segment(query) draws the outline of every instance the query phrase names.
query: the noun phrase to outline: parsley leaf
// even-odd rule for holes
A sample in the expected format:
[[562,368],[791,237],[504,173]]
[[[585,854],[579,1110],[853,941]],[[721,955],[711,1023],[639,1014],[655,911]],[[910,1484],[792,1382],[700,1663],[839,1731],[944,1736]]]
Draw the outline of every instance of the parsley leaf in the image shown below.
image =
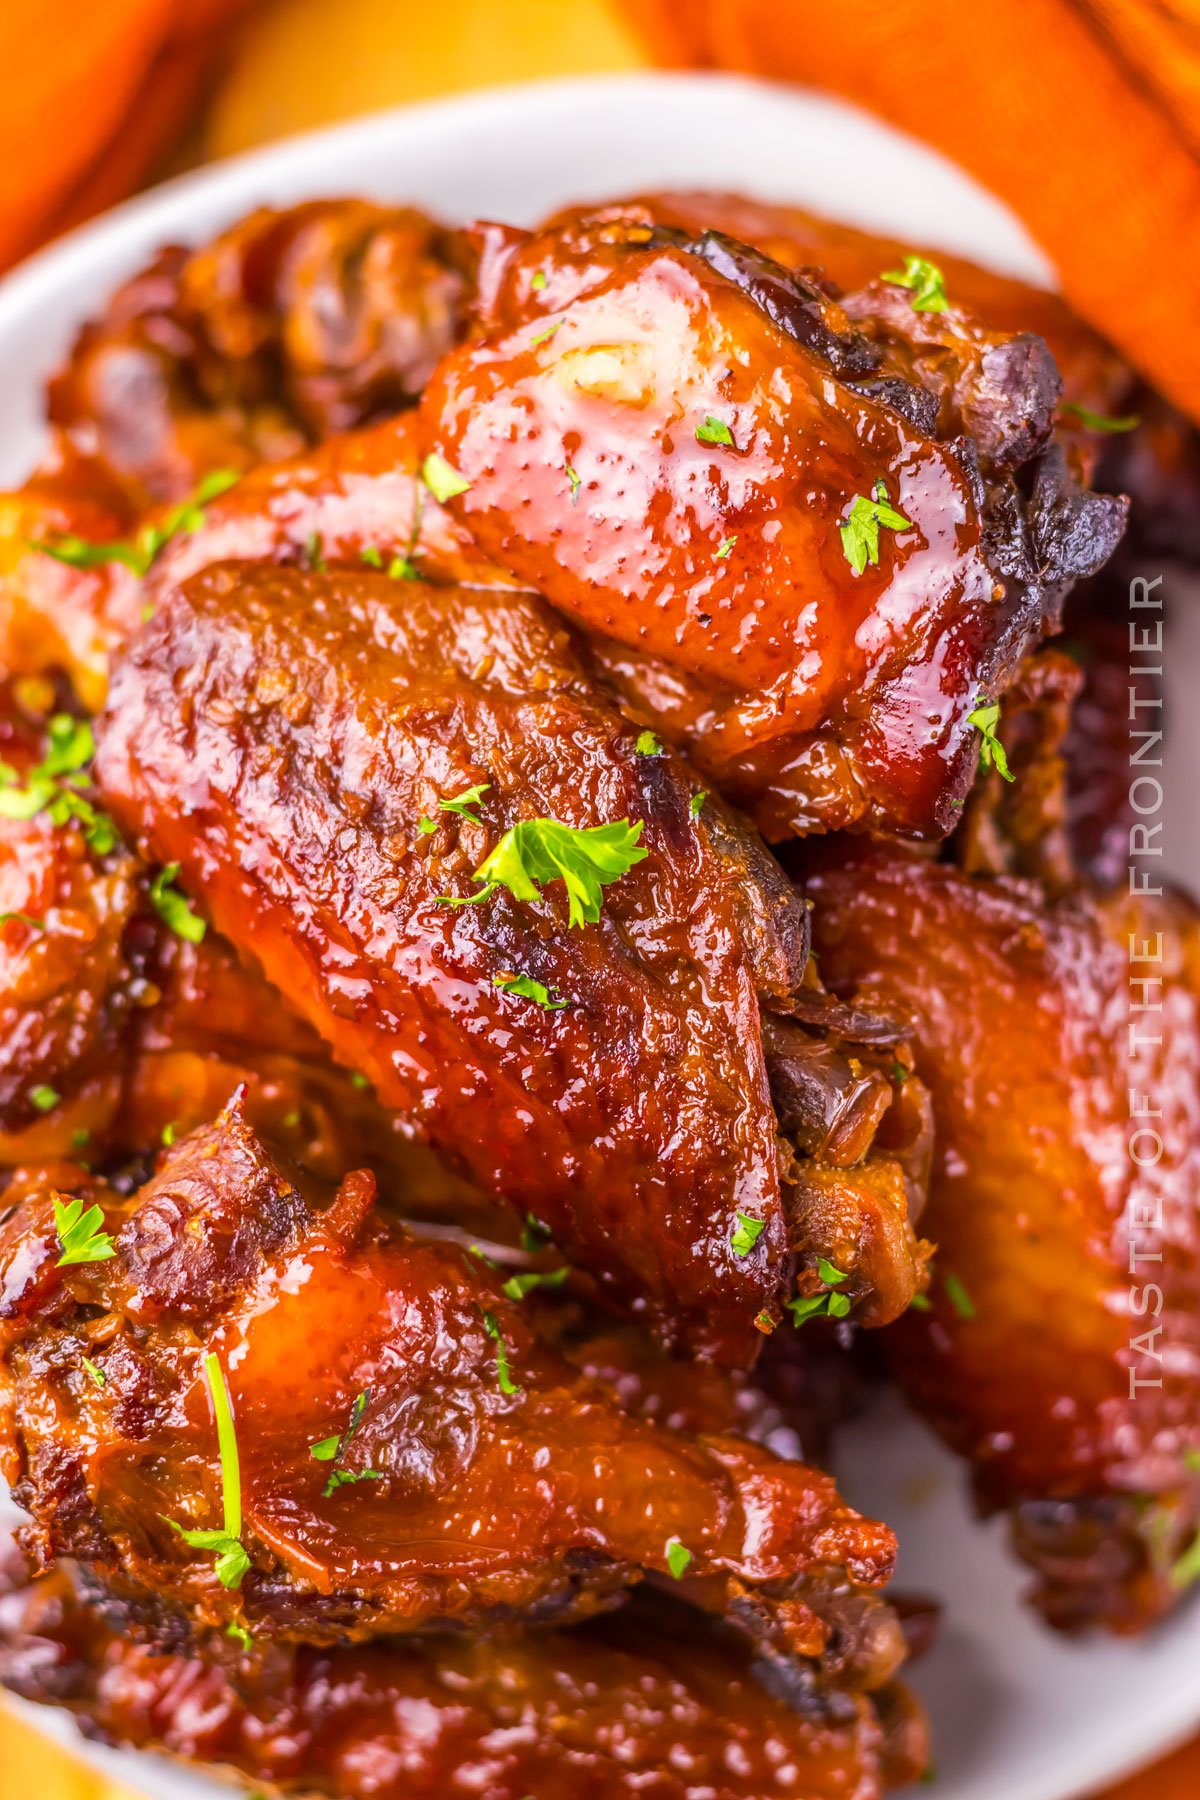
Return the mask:
[[531,279],[531,288],[535,291],[541,291],[545,289],[547,285],[547,276],[543,270],[536,270]]
[[35,930],[43,932],[46,928],[45,921],[36,918],[22,911],[8,911],[0,913],[0,925],[12,921],[18,921]]
[[694,1559],[693,1554],[678,1538],[671,1538],[666,1547],[666,1554],[669,1571],[675,1580],[681,1579]]
[[521,1235],[521,1247],[528,1253],[534,1253],[545,1247],[552,1239],[551,1230],[531,1213],[527,1213]]
[[511,1375],[507,1349],[500,1327],[491,1311],[484,1311],[482,1317],[485,1331],[497,1344],[496,1361],[499,1387],[505,1395],[515,1395],[521,1391],[520,1384],[514,1382]]
[[868,564],[879,565],[879,535],[881,526],[898,531],[912,528],[912,522],[889,504],[886,483],[881,479],[875,483],[874,498],[868,499],[856,494],[846,518],[839,527],[844,556],[856,575],[861,575]]
[[514,1301],[520,1301],[530,1292],[540,1288],[557,1288],[563,1285],[570,1273],[570,1268],[565,1266],[559,1269],[548,1272],[527,1271],[516,1274],[504,1282],[502,1290],[506,1297]]
[[77,568],[88,569],[114,562],[122,563],[139,576],[145,576],[158,554],[174,536],[192,534],[204,523],[206,505],[225,492],[241,479],[242,470],[213,470],[203,478],[189,498],[171,508],[161,520],[144,525],[132,541],[92,542],[71,534],[52,539],[38,540],[34,547],[57,560]]
[[[310,1445],[310,1456],[317,1461],[339,1463],[347,1446],[359,1428],[369,1401],[370,1389],[364,1389],[358,1393],[352,1405],[346,1429],[339,1435],[332,1436]],[[331,1473],[324,1487],[323,1496],[327,1498],[342,1485],[364,1479],[383,1479],[381,1472],[368,1470],[358,1474],[335,1468]]]
[[852,1303],[849,1295],[836,1291],[849,1277],[823,1256],[817,1259],[817,1272],[825,1291],[794,1299],[786,1303],[797,1328],[813,1317],[843,1318],[850,1312]]
[[99,854],[106,854],[118,843],[114,825],[78,791],[86,782],[85,770],[94,755],[94,738],[90,724],[65,713],[55,714],[48,723],[49,748],[43,760],[30,771],[25,787],[19,786],[16,772],[9,764],[0,764],[0,815],[19,820],[29,819],[44,810],[53,825],[61,826],[76,818],[84,828],[85,843]]
[[734,438],[730,426],[714,415],[707,414],[702,424],[696,427],[695,435],[698,442],[705,444],[720,445],[734,447]]
[[967,722],[977,728],[981,733],[980,754],[980,766],[985,769],[993,766],[1004,780],[1010,782],[1016,781],[1014,775],[1010,772],[1004,747],[996,734],[1001,709],[999,703],[988,704],[981,701],[967,717]]
[[93,1361],[84,1355],[80,1361],[84,1369],[94,1384],[100,1389],[104,1389],[106,1385],[106,1378],[102,1369]]
[[655,757],[664,754],[664,748],[660,740],[652,730],[647,729],[640,733],[635,744],[635,752],[639,755]]
[[582,484],[581,478],[569,461],[568,461],[565,465],[565,469],[571,489],[571,501],[573,505],[576,501]]
[[483,795],[490,790],[491,783],[484,783],[471,786],[458,795],[447,799],[439,799],[438,806],[441,811],[460,814],[478,822],[477,815],[472,809],[480,805]]
[[94,1204],[85,1211],[83,1200],[76,1198],[66,1202],[54,1199],[55,1226],[62,1251],[55,1266],[61,1267],[105,1261],[116,1255],[112,1237],[103,1229],[104,1217],[101,1207]]
[[644,822],[625,819],[593,827],[575,828],[549,817],[520,822],[508,830],[476,870],[473,878],[485,885],[470,896],[437,896],[438,903],[456,906],[480,903],[502,885],[520,902],[540,899],[540,885],[562,878],[568,893],[569,923],[572,927],[599,921],[603,887],[620,878],[649,854],[638,845]]
[[[561,1010],[571,1006],[571,1000],[562,997],[558,988],[552,990],[529,976],[505,973],[492,978],[493,984],[504,991],[533,1001],[546,1010]],[[560,996],[553,999],[552,994]]]
[[882,279],[912,291],[911,311],[941,313],[947,309],[948,302],[943,273],[937,265],[922,257],[910,254],[906,256],[903,269],[884,272]]
[[530,340],[531,347],[536,347],[549,340],[561,327],[563,320],[559,320],[552,323],[534,335]]
[[723,538],[716,552],[717,560],[727,560],[737,540],[735,533]]
[[189,1531],[170,1519],[166,1521],[190,1548],[211,1550],[216,1554],[215,1570],[219,1583],[228,1589],[238,1589],[251,1566],[249,1556],[241,1541],[242,1523],[240,1464],[234,1424],[228,1389],[219,1358],[212,1352],[206,1352],[202,1365],[212,1402],[216,1422],[222,1483],[223,1528],[218,1530]]
[[1109,434],[1130,432],[1141,424],[1141,415],[1111,416],[1096,412],[1076,402],[1061,401],[1058,408],[1059,414],[1067,414],[1076,418],[1089,429]]
[[175,890],[174,885],[180,869],[179,862],[172,862],[161,868],[152,880],[149,895],[152,905],[169,928],[177,935],[194,944],[199,944],[206,934],[207,926],[192,910],[191,903],[185,895]]
[[417,828],[419,833],[423,835],[429,835],[435,832],[438,828],[438,821],[426,815],[419,817]]
[[368,1469],[358,1472],[341,1469],[337,1469],[331,1473],[324,1490],[324,1497],[328,1497],[344,1485],[353,1484],[363,1481],[384,1479],[383,1471]]
[[310,1446],[310,1456],[319,1461],[331,1461],[335,1459],[338,1453],[341,1441],[340,1436],[335,1434]]
[[32,1089],[30,1093],[30,1100],[35,1109],[42,1113],[47,1113],[53,1110],[59,1104],[61,1097],[57,1090],[47,1084],[40,1084]]
[[730,1246],[736,1255],[742,1258],[751,1252],[765,1228],[765,1221],[757,1219],[739,1210],[736,1214],[738,1224],[730,1236]]
[[471,484],[437,452],[431,452],[425,459],[421,470],[422,480],[438,502],[443,503],[469,490]]
[[698,817],[708,797],[708,790],[699,790],[692,796],[689,806],[690,816],[694,819]]
[[237,1622],[231,1622],[226,1628],[225,1635],[238,1644],[244,1652],[249,1652],[253,1642],[252,1634],[247,1627]]
[[835,1287],[844,1283],[848,1278],[847,1274],[841,1271],[828,1260],[823,1257],[818,1257],[817,1264],[817,1272],[820,1279],[827,1287]]

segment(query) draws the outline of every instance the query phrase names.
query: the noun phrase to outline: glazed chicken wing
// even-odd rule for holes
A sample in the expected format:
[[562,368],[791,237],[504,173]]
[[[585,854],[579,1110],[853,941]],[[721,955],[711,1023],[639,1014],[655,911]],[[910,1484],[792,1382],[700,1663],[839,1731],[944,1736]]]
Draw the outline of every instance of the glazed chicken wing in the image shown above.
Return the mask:
[[24,1699],[68,1707],[87,1732],[133,1748],[159,1748],[187,1761],[227,1767],[258,1785],[349,1800],[524,1800],[757,1800],[767,1792],[791,1800],[877,1800],[882,1790],[917,1777],[927,1764],[923,1723],[911,1701],[894,1686],[869,1696],[825,1695],[809,1686],[771,1693],[735,1646],[698,1634],[695,1624],[643,1613],[579,1630],[517,1638],[445,1639],[416,1647],[395,1642],[318,1649],[278,1646],[243,1655],[215,1636],[186,1649],[143,1642],[123,1609],[67,1566],[27,1587],[15,1573],[0,1598],[0,1681]]
[[585,1616],[646,1577],[741,1625],[770,1655],[805,1659],[832,1680],[869,1689],[891,1675],[903,1650],[896,1621],[877,1596],[893,1565],[893,1534],[849,1510],[828,1477],[731,1436],[684,1436],[639,1421],[538,1339],[526,1308],[468,1251],[413,1239],[375,1213],[373,1178],[349,1176],[330,1207],[315,1208],[269,1156],[235,1107],[211,1129],[188,1138],[129,1203],[96,1188],[113,1254],[60,1264],[64,1228],[54,1189],[27,1192],[3,1229],[0,1257],[6,1474],[33,1520],[23,1538],[42,1560],[72,1554],[115,1583],[184,1608],[199,1622],[324,1642],[348,1635]]
[[[854,306],[714,232],[695,238],[636,215],[604,215],[495,248],[482,273],[475,331],[440,363],[420,402],[421,431],[449,508],[485,553],[589,629],[653,665],[627,677],[724,791],[748,807],[768,835],[858,824],[923,836],[947,832],[975,767],[977,738],[968,713],[1009,681],[1024,648],[1053,618],[1066,585],[1103,563],[1121,534],[1125,502],[1077,492],[1050,437],[1059,376],[1041,339],[981,346],[951,315],[913,324],[909,293],[883,284]],[[917,338],[965,344],[963,380],[946,381],[947,351]]]
[[[868,1323],[896,1316],[920,1281],[920,1251],[910,1227],[916,1189],[899,1152],[858,1171],[896,1094],[867,1052],[842,1059],[792,1021],[806,953],[806,918],[777,866],[670,754],[628,724],[594,683],[568,629],[536,601],[511,593],[435,588],[375,575],[310,574],[237,565],[217,566],[170,593],[121,659],[99,735],[98,782],[118,820],[182,873],[205,911],[377,1091],[482,1187],[546,1221],[567,1256],[624,1297],[660,1335],[728,1361],[748,1361],[791,1290],[793,1263],[835,1262]],[[587,854],[595,831],[627,847],[586,910],[556,877]],[[522,834],[548,830],[567,862],[511,874]],[[783,1015],[764,1031],[759,1005]]]
[[917,1068],[933,1093],[937,1147],[926,1223],[937,1245],[931,1311],[910,1312],[888,1336],[890,1358],[908,1393],[971,1464],[981,1504],[1011,1509],[1016,1547],[1038,1574],[1037,1602],[1052,1621],[1067,1627],[1101,1621],[1132,1630],[1171,1603],[1190,1566],[1181,1557],[1200,1512],[1200,1242],[1195,1201],[1200,1172],[1200,929],[1194,907],[1182,898],[1067,895],[1051,903],[1035,882],[978,879],[895,852],[862,850],[831,861],[807,878],[823,972],[835,989],[845,984],[911,1020]]

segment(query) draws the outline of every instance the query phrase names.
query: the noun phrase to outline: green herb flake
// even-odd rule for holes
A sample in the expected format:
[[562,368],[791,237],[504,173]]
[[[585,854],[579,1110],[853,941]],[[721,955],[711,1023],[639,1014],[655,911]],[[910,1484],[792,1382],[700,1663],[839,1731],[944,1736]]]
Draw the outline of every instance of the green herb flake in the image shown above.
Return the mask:
[[1178,1591],[1192,1585],[1200,1576],[1200,1531],[1198,1531],[1190,1544],[1172,1565],[1169,1574],[1170,1585]]
[[139,576],[145,576],[156,557],[172,538],[193,533],[204,523],[206,505],[227,491],[241,479],[241,470],[213,470],[204,476],[190,497],[168,510],[160,520],[143,525],[133,540],[102,543],[89,541],[70,534],[36,542],[33,547],[59,561],[80,569],[90,569],[114,562],[124,564]]
[[912,1068],[904,1064],[897,1058],[892,1062],[891,1076],[893,1081],[899,1086],[903,1087],[912,1074]]
[[693,819],[698,818],[708,797],[708,790],[698,790],[691,798],[689,806],[690,815]]
[[1191,1473],[1200,1473],[1200,1446],[1186,1446],[1182,1452],[1182,1459],[1184,1467]]
[[952,1273],[945,1276],[943,1283],[946,1295],[958,1317],[965,1321],[971,1321],[977,1317],[976,1308],[960,1278]]
[[569,461],[565,466],[565,470],[571,489],[571,503],[575,504],[583,481]]
[[106,1388],[106,1378],[102,1369],[92,1360],[84,1355],[81,1359],[82,1367],[97,1388],[102,1389]]
[[180,872],[180,863],[172,862],[161,868],[151,882],[149,897],[153,906],[166,925],[178,936],[193,944],[199,944],[205,936],[208,925],[193,912],[190,900],[173,886]]
[[70,1142],[73,1149],[82,1149],[89,1143],[91,1134],[87,1128],[78,1128],[72,1132]]
[[524,1271],[514,1275],[504,1282],[502,1292],[511,1300],[519,1302],[525,1298],[527,1294],[540,1288],[556,1289],[562,1286],[570,1275],[570,1268],[565,1266],[550,1272]]
[[680,1580],[694,1560],[693,1553],[676,1537],[669,1540],[666,1547],[666,1558],[669,1571],[675,1580]]
[[553,322],[537,333],[530,340],[531,347],[537,347],[549,340],[560,328],[564,321],[560,320]]
[[330,1474],[323,1491],[323,1497],[329,1497],[343,1486],[365,1481],[384,1480],[383,1471],[368,1469],[359,1472],[337,1469]]
[[248,1653],[253,1643],[253,1636],[247,1627],[237,1622],[231,1622],[226,1628],[225,1635],[237,1644],[242,1651]]
[[906,256],[903,269],[884,272],[882,279],[911,290],[911,310],[915,312],[941,313],[947,309],[948,303],[943,273],[937,265],[921,256],[911,255]]
[[1108,434],[1125,433],[1136,429],[1141,423],[1140,415],[1111,416],[1096,412],[1077,402],[1064,401],[1059,403],[1058,412],[1076,418],[1089,429]]
[[999,703],[988,704],[980,701],[967,717],[967,723],[976,727],[981,734],[980,749],[980,767],[985,769],[994,767],[1004,781],[1012,782],[1016,780],[1009,768],[1004,747],[996,733],[1001,711]]
[[45,922],[20,911],[7,911],[0,914],[0,925],[12,921],[17,921],[37,931],[45,931],[46,927]]
[[437,501],[443,503],[469,490],[471,484],[437,452],[432,452],[425,458],[421,471],[422,480]]
[[322,534],[314,530],[306,539],[304,547],[304,556],[306,565],[310,571],[323,574],[327,571]]
[[646,729],[639,734],[635,744],[635,750],[638,755],[652,757],[656,757],[664,754],[664,747],[660,740],[652,730]]
[[438,828],[438,821],[432,818],[427,815],[423,815],[418,821],[417,830],[422,835],[429,835],[435,832]]
[[503,973],[493,977],[493,984],[505,992],[531,1000],[545,1010],[562,1010],[571,1006],[571,1001],[561,995],[558,989],[550,989],[533,978],[520,974]]
[[535,1253],[545,1247],[552,1240],[552,1234],[549,1228],[531,1213],[527,1213],[521,1234],[521,1247],[529,1254]]
[[178,1131],[178,1124],[172,1120],[163,1129],[161,1135],[162,1147],[169,1148],[175,1144]]
[[721,560],[727,560],[737,540],[736,534],[732,534],[723,538],[716,552],[716,559]]
[[319,1461],[333,1461],[337,1456],[342,1438],[336,1434],[310,1446],[310,1456]]
[[550,817],[520,822],[507,831],[474,873],[474,879],[483,884],[477,893],[466,896],[437,896],[437,903],[458,906],[483,902],[501,885],[519,901],[535,901],[541,898],[540,886],[560,878],[567,889],[569,926],[574,927],[599,921],[603,888],[614,882],[649,855],[639,844],[644,822],[626,819],[592,827],[575,828]]
[[237,1590],[250,1568],[250,1558],[241,1541],[242,1523],[240,1464],[234,1423],[227,1385],[219,1359],[215,1353],[209,1352],[204,1355],[202,1367],[211,1397],[216,1424],[222,1484],[223,1528],[219,1530],[188,1531],[172,1520],[165,1520],[189,1547],[215,1552],[215,1575],[222,1587]]
[[695,435],[698,443],[734,447],[734,438],[730,426],[714,415],[706,414],[702,423],[696,427]]
[[382,570],[384,566],[382,552],[376,546],[367,546],[361,552],[361,559],[363,563],[377,570]]
[[351,1071],[349,1078],[351,1086],[360,1091],[366,1091],[370,1089],[371,1084],[369,1080],[365,1075],[358,1071]]
[[497,1345],[496,1359],[498,1382],[501,1391],[506,1395],[515,1395],[521,1391],[520,1384],[514,1382],[511,1375],[507,1348],[500,1327],[493,1314],[489,1310],[482,1313],[484,1329]]
[[817,1263],[817,1272],[820,1279],[827,1287],[837,1287],[844,1283],[848,1278],[847,1274],[840,1270],[827,1259],[819,1257]]
[[736,1256],[744,1257],[752,1251],[765,1228],[765,1221],[739,1211],[736,1214],[737,1224],[729,1239],[730,1246]]
[[856,495],[846,516],[839,527],[843,553],[855,575],[861,575],[868,564],[879,565],[880,527],[897,531],[912,529],[912,522],[889,504],[886,485],[881,478],[875,485],[874,497],[869,499]]
[[113,1240],[109,1233],[103,1229],[104,1215],[99,1205],[94,1204],[85,1210],[83,1200],[76,1197],[68,1202],[54,1199],[55,1226],[61,1248],[56,1266],[61,1267],[106,1261],[115,1255]]
[[910,1309],[920,1312],[928,1312],[932,1310],[931,1303],[926,1294],[918,1292],[914,1294],[909,1303]]
[[531,287],[533,291],[544,291],[547,285],[547,277],[544,270],[537,270],[533,275],[531,279]]
[[30,1093],[30,1099],[31,1103],[37,1111],[44,1114],[53,1110],[60,1104],[61,1096],[52,1086],[40,1084],[32,1089]]
[[480,805],[483,797],[490,789],[491,783],[481,783],[469,787],[459,794],[448,799],[439,799],[438,803],[439,809],[443,812],[460,814],[478,823],[477,814],[473,809]]

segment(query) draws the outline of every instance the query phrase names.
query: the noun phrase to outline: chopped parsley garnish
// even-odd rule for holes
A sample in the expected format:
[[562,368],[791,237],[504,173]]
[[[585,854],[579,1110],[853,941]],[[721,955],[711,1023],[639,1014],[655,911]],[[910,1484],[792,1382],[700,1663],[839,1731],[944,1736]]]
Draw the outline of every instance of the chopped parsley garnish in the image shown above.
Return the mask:
[[638,755],[656,757],[664,754],[664,748],[660,740],[652,730],[647,729],[640,733],[635,744],[635,750]]
[[861,575],[868,563],[879,565],[880,527],[898,531],[912,528],[912,522],[890,505],[885,482],[881,479],[876,482],[872,500],[856,495],[845,519],[839,527],[844,556],[856,575]]
[[178,1129],[177,1122],[171,1121],[163,1129],[161,1135],[162,1146],[168,1148],[174,1146]]
[[677,1580],[681,1579],[693,1561],[693,1553],[677,1538],[671,1538],[666,1547],[666,1555],[668,1568],[673,1578]]
[[505,1395],[515,1395],[521,1391],[520,1384],[514,1382],[511,1375],[507,1349],[500,1327],[491,1311],[484,1311],[482,1315],[483,1323],[486,1333],[497,1343],[496,1361],[499,1387]]
[[47,1113],[55,1109],[60,1102],[61,1096],[54,1088],[46,1084],[40,1084],[32,1089],[30,1093],[30,1100],[35,1109],[42,1113]]
[[912,1069],[895,1058],[892,1064],[891,1075],[892,1079],[897,1085],[902,1087],[912,1074]]
[[729,1239],[731,1248],[736,1255],[743,1258],[751,1252],[765,1228],[765,1222],[738,1210],[736,1217],[738,1222]]
[[734,438],[730,426],[716,416],[708,414],[696,429],[695,434],[697,441],[703,444],[734,446]]
[[520,1301],[530,1292],[540,1288],[557,1288],[563,1285],[570,1273],[569,1267],[563,1267],[549,1272],[527,1271],[516,1274],[504,1282],[502,1290],[506,1297],[514,1301]]
[[1089,429],[1109,434],[1130,432],[1141,424],[1141,415],[1112,416],[1101,414],[1075,402],[1065,401],[1059,403],[1058,411],[1076,418]]
[[[409,556],[398,553],[392,556],[386,567],[386,573],[392,579],[400,579],[415,580],[419,579],[418,571]],[[370,567],[384,572],[385,566],[382,552],[376,546],[368,546],[361,551],[361,560]]]
[[754,1323],[756,1329],[767,1335],[773,1333],[776,1327],[776,1322],[769,1310],[764,1308],[755,1316]]
[[976,1308],[960,1278],[952,1273],[945,1276],[943,1283],[946,1295],[959,1318],[965,1321],[973,1320],[976,1316]]
[[817,1273],[824,1286],[824,1291],[787,1302],[787,1308],[791,1312],[794,1326],[798,1327],[813,1317],[844,1318],[850,1311],[852,1302],[849,1296],[836,1290],[849,1279],[847,1275],[823,1256],[817,1260]]
[[160,521],[144,525],[133,540],[97,543],[70,534],[51,540],[38,540],[34,547],[57,560],[77,568],[88,569],[114,562],[122,563],[139,576],[145,576],[154,560],[170,539],[196,531],[204,522],[206,505],[227,491],[241,478],[241,470],[214,470],[204,477],[189,498],[169,510]]
[[926,1293],[918,1292],[913,1295],[909,1305],[911,1310],[916,1310],[920,1312],[927,1312],[932,1310],[931,1303]]
[[535,291],[541,291],[545,289],[547,285],[547,276],[543,270],[537,270],[533,275],[531,279],[531,288]]
[[245,1652],[249,1652],[253,1642],[252,1634],[247,1627],[237,1622],[232,1622],[226,1628],[225,1635],[237,1644]]
[[552,1234],[549,1228],[531,1213],[527,1213],[521,1235],[521,1247],[528,1253],[534,1253],[545,1247],[552,1240]]
[[534,335],[530,340],[531,347],[536,347],[549,340],[560,328],[564,321],[559,320],[552,323]]
[[[310,1446],[310,1456],[316,1461],[339,1463],[347,1446],[359,1428],[369,1400],[370,1389],[359,1391],[352,1405],[346,1429],[339,1435],[330,1436]],[[356,1475],[336,1467],[327,1478],[322,1497],[328,1497],[341,1486],[361,1479],[383,1479],[382,1473],[370,1470]]]
[[84,771],[94,755],[94,738],[90,724],[63,713],[55,714],[48,723],[49,748],[43,760],[30,771],[25,787],[19,786],[17,773],[8,763],[0,763],[0,815],[24,821],[44,810],[53,825],[61,826],[76,818],[84,828],[85,843],[99,854],[106,854],[118,843],[114,826],[79,790],[88,784]]
[[575,503],[582,484],[581,478],[569,461],[565,465],[565,470],[571,489],[571,503]]
[[427,815],[423,815],[418,821],[417,831],[423,835],[429,835],[435,832],[438,828],[438,821],[432,818]]
[[1191,1543],[1171,1566],[1169,1579],[1172,1587],[1178,1590],[1189,1586],[1200,1577],[1200,1532],[1197,1532]]
[[425,459],[421,470],[422,480],[438,502],[443,503],[469,490],[471,484],[437,452],[431,452]]
[[480,805],[483,797],[490,789],[491,783],[473,784],[459,794],[448,799],[439,799],[438,806],[442,812],[457,813],[478,822],[476,813],[473,809]]
[[1001,710],[998,702],[989,704],[981,702],[967,716],[968,724],[975,726],[981,734],[980,751],[980,767],[985,769],[994,767],[1004,781],[1012,782],[1016,779],[1009,769],[1005,750],[996,732]]
[[520,902],[540,899],[540,885],[562,878],[568,893],[569,923],[572,927],[599,921],[603,887],[620,878],[649,854],[638,845],[644,823],[626,819],[592,827],[575,828],[549,817],[520,822],[508,830],[473,875],[483,886],[472,896],[437,896],[438,903],[456,906],[481,903],[502,885]]
[[104,1215],[99,1205],[94,1204],[85,1210],[83,1200],[76,1198],[66,1202],[54,1199],[55,1226],[62,1252],[57,1261],[57,1267],[94,1263],[108,1260],[116,1254],[112,1238],[104,1228]]
[[690,815],[694,819],[698,817],[708,797],[708,790],[699,790],[692,796],[689,806]]
[[557,988],[552,990],[529,976],[507,973],[492,977],[494,985],[511,994],[534,1001],[538,1005],[547,1010],[560,1010],[570,1007],[571,1001],[561,995]]
[[737,540],[735,533],[724,537],[716,552],[717,560],[727,560]]
[[104,1389],[106,1385],[106,1378],[102,1369],[92,1360],[84,1355],[81,1359],[82,1366],[94,1384],[100,1389]]
[[935,264],[919,255],[906,255],[903,270],[885,271],[881,279],[911,290],[911,309],[915,312],[941,313],[947,309],[948,302],[942,270]]
[[366,1091],[370,1089],[371,1085],[369,1078],[359,1071],[355,1070],[350,1073],[349,1079],[352,1087],[361,1091]]
[[18,921],[35,930],[42,931],[46,929],[45,921],[40,920],[20,911],[7,911],[0,914],[0,925],[13,920]]
[[237,1590],[250,1567],[250,1558],[241,1541],[242,1521],[240,1466],[234,1423],[228,1390],[219,1358],[212,1352],[206,1352],[202,1366],[211,1397],[217,1430],[222,1484],[223,1528],[219,1530],[187,1530],[171,1520],[166,1521],[190,1548],[214,1551],[216,1557],[215,1572],[222,1587]]
[[1186,1446],[1182,1452],[1182,1460],[1185,1468],[1194,1473],[1200,1473],[1200,1447],[1194,1446]]
[[166,925],[177,935],[193,944],[199,944],[206,934],[207,924],[193,912],[190,900],[175,888],[174,884],[180,872],[180,863],[172,862],[160,869],[151,882],[149,897],[153,906]]
[[72,1132],[70,1143],[72,1148],[77,1149],[83,1148],[89,1143],[91,1134],[87,1128],[78,1128]]
[[320,532],[314,530],[305,541],[304,554],[307,567],[313,572],[326,573],[327,565],[324,555],[323,538]]

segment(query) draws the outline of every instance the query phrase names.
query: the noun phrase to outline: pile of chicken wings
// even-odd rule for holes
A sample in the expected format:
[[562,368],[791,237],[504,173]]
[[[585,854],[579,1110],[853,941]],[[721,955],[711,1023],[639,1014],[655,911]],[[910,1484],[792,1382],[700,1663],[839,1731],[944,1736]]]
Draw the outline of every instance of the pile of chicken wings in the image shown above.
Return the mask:
[[[928,1767],[927,1728],[901,1677],[947,1598],[892,1593],[895,1535],[842,1498],[829,1463],[866,1382],[891,1379],[965,1461],[981,1510],[1005,1512],[1034,1604],[1056,1629],[1147,1630],[1200,1572],[1200,913],[1167,881],[1130,878],[1129,759],[1162,701],[1152,671],[1130,685],[1126,593],[1140,552],[1191,555],[1200,460],[1188,429],[1052,295],[786,208],[683,193],[569,210],[536,229],[443,226],[409,209],[339,200],[253,214],[203,249],[167,249],[86,326],[48,392],[51,450],[0,512],[0,1468],[24,1517],[0,1589],[0,1680],[107,1736],[333,1799],[872,1800]],[[1154,1159],[1131,1151],[1131,1093],[1160,1145]],[[1130,1011],[1130,945],[1142,947],[1144,1010]],[[1130,1274],[1150,1232],[1153,1298]]]

